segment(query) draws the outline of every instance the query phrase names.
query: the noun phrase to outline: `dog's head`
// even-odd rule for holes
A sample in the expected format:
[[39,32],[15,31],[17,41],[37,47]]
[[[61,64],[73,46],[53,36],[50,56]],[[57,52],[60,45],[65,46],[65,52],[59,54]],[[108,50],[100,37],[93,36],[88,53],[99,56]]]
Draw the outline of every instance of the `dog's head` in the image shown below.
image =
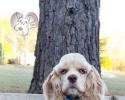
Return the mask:
[[31,12],[29,13],[25,16],[22,16],[24,15],[19,12],[15,12],[11,17],[11,25],[14,30],[21,35],[25,36],[28,35],[29,31],[32,29],[37,27],[38,23],[38,19],[35,13]]
[[[59,63],[59,64],[56,65],[51,73],[45,82],[43,86],[44,93],[49,95],[53,93],[54,95],[58,94],[59,95],[69,95],[78,96],[87,95],[85,96],[93,95],[93,93],[98,93],[98,91],[101,95],[102,89],[102,82],[100,76],[94,67],[87,62],[85,58],[81,54],[75,53],[69,53],[71,54],[64,55],[61,59]],[[50,97],[52,96],[48,96]]]

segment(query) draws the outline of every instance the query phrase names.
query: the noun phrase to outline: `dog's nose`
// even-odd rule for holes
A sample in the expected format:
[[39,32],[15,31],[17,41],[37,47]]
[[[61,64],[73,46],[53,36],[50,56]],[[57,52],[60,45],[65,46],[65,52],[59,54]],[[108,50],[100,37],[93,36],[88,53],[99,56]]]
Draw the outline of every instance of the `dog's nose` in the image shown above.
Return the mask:
[[22,31],[24,29],[21,27],[19,27],[18,30]]
[[70,75],[68,78],[68,79],[71,83],[75,83],[77,79],[77,76],[75,75]]

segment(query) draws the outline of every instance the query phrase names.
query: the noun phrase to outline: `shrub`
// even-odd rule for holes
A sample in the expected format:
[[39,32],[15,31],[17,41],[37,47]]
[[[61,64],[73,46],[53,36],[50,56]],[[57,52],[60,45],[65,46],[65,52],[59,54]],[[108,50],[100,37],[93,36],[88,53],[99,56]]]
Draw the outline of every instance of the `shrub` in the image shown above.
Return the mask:
[[8,59],[8,64],[18,64],[18,60],[16,59]]

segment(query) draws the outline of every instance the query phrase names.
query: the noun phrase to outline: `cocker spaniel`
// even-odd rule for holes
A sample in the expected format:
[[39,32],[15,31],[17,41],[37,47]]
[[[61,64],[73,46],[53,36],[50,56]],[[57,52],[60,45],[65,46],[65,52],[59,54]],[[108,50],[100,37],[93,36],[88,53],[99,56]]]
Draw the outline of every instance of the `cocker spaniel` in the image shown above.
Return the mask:
[[53,69],[53,70],[49,75],[45,81],[43,85],[43,92],[45,95],[45,100],[103,100],[103,98],[105,93],[104,89],[103,82],[100,76],[94,67],[87,62],[84,56],[78,53],[71,53],[63,56],[60,61]]

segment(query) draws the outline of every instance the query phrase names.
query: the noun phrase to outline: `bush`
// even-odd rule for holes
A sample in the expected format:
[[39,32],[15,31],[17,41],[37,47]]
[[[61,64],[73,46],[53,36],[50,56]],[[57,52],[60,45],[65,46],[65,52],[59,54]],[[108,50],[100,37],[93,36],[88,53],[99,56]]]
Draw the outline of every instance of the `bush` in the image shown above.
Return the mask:
[[111,58],[110,60],[109,56],[105,56],[104,58],[104,56],[100,59],[102,71],[103,70],[111,71],[112,70],[111,63]]
[[16,59],[8,59],[8,64],[18,64],[18,60]]
[[108,39],[106,36],[105,38],[101,38],[100,41],[100,61],[102,70],[106,70],[110,71],[112,68],[111,64],[111,60],[108,53],[106,46],[108,41]]

